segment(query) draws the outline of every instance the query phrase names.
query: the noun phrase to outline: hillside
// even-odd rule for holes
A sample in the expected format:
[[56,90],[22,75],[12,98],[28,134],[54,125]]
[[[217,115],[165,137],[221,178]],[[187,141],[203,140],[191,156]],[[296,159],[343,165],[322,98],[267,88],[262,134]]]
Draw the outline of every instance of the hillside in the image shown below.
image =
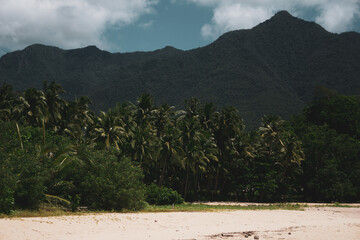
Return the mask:
[[94,46],[71,50],[64,50],[54,47],[35,44],[22,50],[6,54],[0,60],[0,82],[7,82],[19,91],[31,87],[41,88],[43,81],[54,81],[61,84],[67,92],[67,98],[86,95],[93,99],[93,109],[107,109],[122,101],[134,101],[143,91],[153,95],[158,104],[164,102],[181,107],[185,99],[197,97],[205,101],[212,101],[219,106],[232,105],[239,109],[248,126],[253,127],[259,122],[262,115],[272,113],[287,117],[300,111],[305,104],[311,100],[315,87],[321,85],[335,90],[342,94],[360,94],[360,34],[353,32],[338,34],[329,33],[316,23],[305,21],[294,17],[283,10],[270,19],[251,29],[228,32],[208,46],[187,51],[179,50],[169,46],[152,52],[114,53],[103,51]]

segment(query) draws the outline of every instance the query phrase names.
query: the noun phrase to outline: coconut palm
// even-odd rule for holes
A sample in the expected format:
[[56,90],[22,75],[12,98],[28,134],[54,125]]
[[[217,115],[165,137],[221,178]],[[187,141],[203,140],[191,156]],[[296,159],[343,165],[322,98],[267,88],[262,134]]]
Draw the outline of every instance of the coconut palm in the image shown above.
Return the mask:
[[128,138],[125,150],[125,154],[129,155],[133,162],[140,164],[144,171],[145,177],[147,176],[151,178],[151,173],[150,169],[152,169],[156,164],[157,157],[159,152],[159,140],[155,136],[152,130],[147,128],[136,127],[132,133]]
[[60,133],[64,132],[71,137],[78,143],[87,143],[90,138],[90,131],[92,130],[94,122],[94,118],[93,114],[89,110],[89,105],[91,102],[89,98],[85,97],[80,98],[73,101],[66,102],[64,106],[61,111],[61,118],[58,130],[59,134]]
[[218,160],[215,153],[216,151],[216,146],[213,137],[211,133],[207,132],[203,129],[199,120],[200,106],[198,99],[191,99],[186,102],[186,114],[182,116],[178,119],[178,122],[181,133],[180,139],[184,153],[185,158],[184,159],[185,171],[186,171],[185,175],[184,194],[185,199],[190,185],[190,173],[192,173],[194,177],[194,184],[197,189],[197,175],[206,172],[208,166],[212,161],[216,161]]
[[43,126],[45,121],[46,122],[47,122],[47,118],[46,114],[47,108],[46,98],[43,92],[43,91],[32,88],[25,90],[24,97],[25,99],[28,104],[27,108],[25,109],[28,123],[33,126]]
[[284,151],[281,158],[280,157],[276,163],[276,164],[280,166],[281,172],[280,176],[279,177],[279,181],[282,183],[287,181],[287,178],[291,178],[294,177],[294,174],[300,174],[301,172],[301,168],[300,166],[305,157],[301,147],[301,143],[294,134],[287,133],[287,137],[283,140],[284,144]]
[[66,102],[64,99],[60,98],[60,94],[65,92],[61,85],[57,84],[53,82],[48,85],[46,81],[44,82],[43,91],[45,95],[45,98],[47,109],[46,113],[47,117],[48,123],[53,130],[57,131],[59,128],[59,121],[60,123],[62,117],[61,114],[62,109],[65,107]]
[[179,138],[180,136],[180,131],[176,125],[175,115],[179,113],[172,111],[173,107],[169,107],[168,105],[164,105],[160,107],[159,111],[154,114],[154,123],[156,130],[156,134],[159,140],[159,145],[160,149],[159,156],[159,166],[161,170],[159,181],[159,186],[163,185],[168,165],[179,166],[184,167],[184,163],[182,158],[183,152]]
[[4,83],[3,83],[0,89],[0,120],[3,121],[9,121],[11,120],[11,116],[12,108],[14,104],[15,100],[15,94],[13,93],[13,89],[11,85]]
[[206,103],[202,105],[199,115],[199,120],[204,129],[204,130],[212,132],[214,127],[214,121],[217,114],[218,116],[218,112],[216,112],[216,106],[212,103]]
[[140,96],[137,101],[137,105],[133,105],[134,114],[136,123],[137,123],[137,127],[147,128],[150,127],[152,119],[152,114],[154,109],[154,105],[152,96],[149,94],[143,93],[145,94],[140,95]]
[[101,111],[99,116],[97,117],[92,133],[94,142],[100,142],[105,144],[106,150],[109,150],[110,146],[114,146],[117,150],[121,150],[119,146],[124,144],[124,140],[123,136],[125,135],[125,131],[123,127],[124,123],[122,121],[115,113],[110,110],[106,113]]
[[173,124],[172,121],[173,120],[175,116],[175,112],[173,111],[175,107],[174,106],[170,106],[166,104],[164,104],[160,106],[160,107],[153,110],[152,111],[152,118],[156,133],[156,135],[159,139],[161,137],[169,124]]
[[235,160],[240,158],[243,152],[238,148],[243,145],[241,141],[243,137],[243,131],[244,127],[243,122],[238,112],[235,108],[231,107],[224,107],[221,112],[214,115],[213,133],[215,142],[218,149],[218,157],[219,161],[214,163],[213,169],[215,170],[215,176],[214,191],[217,192],[219,187],[219,181],[225,182],[231,175],[227,172],[235,166],[231,166],[235,161]]
[[304,154],[301,148],[301,142],[297,140],[295,134],[285,129],[284,122],[280,117],[273,116],[263,118],[263,126],[259,128],[260,134],[260,152],[267,163],[273,165],[272,169],[277,172],[276,180],[277,186],[277,194],[278,196],[285,192],[287,193],[290,182],[294,179],[295,175],[301,173],[301,168],[300,166],[301,162],[304,158]]

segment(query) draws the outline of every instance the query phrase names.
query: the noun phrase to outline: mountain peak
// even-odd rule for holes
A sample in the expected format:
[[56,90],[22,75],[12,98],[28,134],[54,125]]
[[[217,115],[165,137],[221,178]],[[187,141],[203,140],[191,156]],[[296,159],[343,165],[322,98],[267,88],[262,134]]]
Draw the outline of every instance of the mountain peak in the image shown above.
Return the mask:
[[90,45],[82,48],[80,48],[71,50],[69,51],[74,51],[78,52],[87,53],[93,54],[98,53],[103,51],[101,50],[97,47],[94,45]]
[[94,45],[90,45],[83,48],[72,49],[67,51],[67,54],[77,56],[83,58],[93,57],[96,56],[100,56],[104,54],[111,54],[108,52],[100,49],[96,46]]
[[170,52],[179,52],[180,51],[181,53],[181,50],[176,48],[172,46],[166,46],[163,48],[159,50]]
[[292,16],[289,12],[285,10],[282,10],[278,12],[272,17],[275,18],[294,18],[294,16]]
[[59,48],[52,46],[45,45],[43,44],[36,43],[34,44],[33,44],[25,48],[24,51],[31,51],[50,49],[59,49]]
[[101,51],[97,46],[93,45],[89,45],[83,48],[84,50],[93,51]]
[[300,21],[304,22],[304,20],[298,18],[290,14],[288,11],[283,10],[278,12],[273,16],[273,17],[268,20],[268,22],[280,23],[289,22]]
[[276,13],[273,17],[258,25],[253,28],[254,30],[259,31],[271,31],[271,34],[276,34],[280,36],[284,33],[287,33],[291,35],[308,34],[313,35],[324,36],[324,34],[330,34],[326,30],[316,23],[315,22],[307,21],[292,15],[288,11],[283,10]]

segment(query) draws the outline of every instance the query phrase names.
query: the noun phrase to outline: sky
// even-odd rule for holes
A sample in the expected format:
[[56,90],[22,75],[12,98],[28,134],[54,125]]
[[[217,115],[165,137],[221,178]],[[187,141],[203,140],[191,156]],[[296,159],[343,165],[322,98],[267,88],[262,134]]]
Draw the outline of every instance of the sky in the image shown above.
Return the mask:
[[112,52],[151,51],[169,46],[184,50],[187,50],[204,46],[215,40],[222,34],[231,30],[251,28],[271,17],[280,10],[286,10],[294,16],[310,21],[317,22],[330,32],[337,33],[348,31],[360,32],[360,0],[0,0],[0,56],[9,51],[20,50],[32,44],[37,43],[59,47],[65,49],[72,49],[95,45],[101,49]]

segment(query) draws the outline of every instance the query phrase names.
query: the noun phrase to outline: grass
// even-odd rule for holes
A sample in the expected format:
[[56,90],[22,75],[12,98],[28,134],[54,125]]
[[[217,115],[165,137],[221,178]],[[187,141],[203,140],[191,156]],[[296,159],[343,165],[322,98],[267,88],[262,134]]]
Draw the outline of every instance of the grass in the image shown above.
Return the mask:
[[[275,210],[279,209],[288,210],[302,210],[304,205],[296,204],[277,204],[263,205],[241,206],[219,205],[212,205],[198,204],[184,203],[186,204],[173,205],[166,205],[160,206],[150,205],[138,212],[146,213],[153,212],[206,212],[228,210]],[[72,212],[60,207],[51,207],[44,205],[40,209],[36,210],[16,210],[8,215],[4,214],[0,214],[0,218],[13,218],[36,217],[44,217],[61,216],[68,215],[66,216],[77,215],[92,214],[107,213],[111,213],[108,211],[92,211]],[[122,213],[130,213],[135,211],[124,210]]]
[[78,215],[85,214],[82,212],[74,212],[76,213],[67,210],[61,207],[52,206],[48,206],[44,205],[45,206],[41,206],[38,210],[19,209],[12,211],[9,215],[5,214],[0,214],[0,218],[17,218],[36,217],[48,217],[55,216],[74,215]]
[[202,212],[211,211],[234,210],[280,210],[278,209],[285,210],[303,210],[304,205],[296,204],[278,204],[250,205],[246,206],[232,205],[212,205],[200,204],[196,204],[184,203],[186,204],[174,205],[175,206],[169,205],[160,206],[150,205],[141,212]]
[[333,207],[337,208],[335,207],[344,208],[360,208],[360,206],[354,206],[345,204],[337,203],[334,203],[330,204],[326,204],[318,205],[314,205],[314,207]]
[[[244,206],[236,205],[210,205],[194,203],[183,203],[185,204],[173,205],[165,205],[161,206],[149,205],[144,209],[137,212],[144,213],[169,212],[209,212],[229,210],[294,210],[301,211],[305,208],[309,206],[307,204],[291,203],[261,204],[257,205],[248,205]],[[36,210],[15,210],[9,215],[4,214],[0,214],[0,218],[15,218],[38,217],[68,216],[74,216],[90,214],[112,213],[108,211],[91,211],[89,210],[77,212],[72,212],[61,207],[43,205],[40,209]],[[344,204],[334,203],[335,204],[314,205],[309,207],[316,207],[318,208],[325,207],[337,207],[356,208],[360,208],[357,206],[353,206]],[[125,210],[120,213],[133,213],[134,211]]]

